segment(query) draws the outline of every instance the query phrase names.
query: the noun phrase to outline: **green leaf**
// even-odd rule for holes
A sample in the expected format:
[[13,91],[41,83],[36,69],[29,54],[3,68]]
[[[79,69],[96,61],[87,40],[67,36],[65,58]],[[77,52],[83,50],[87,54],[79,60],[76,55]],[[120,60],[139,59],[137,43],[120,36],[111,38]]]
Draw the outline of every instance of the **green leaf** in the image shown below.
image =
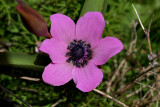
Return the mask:
[[42,72],[43,71],[45,66],[49,64],[51,62],[49,57],[44,55],[39,54],[35,54],[19,53],[10,52],[6,52],[4,53],[0,53],[0,73],[11,75],[18,76],[23,76],[36,77],[40,77]]
[[[49,57],[44,55],[38,54],[25,53],[17,52],[3,52],[5,53],[0,53],[0,64],[7,64],[22,65],[37,65],[42,66],[47,65],[45,61],[48,60],[47,58],[46,60],[44,59]],[[48,64],[48,61],[47,62]]]
[[92,11],[96,11],[101,12],[102,10],[103,5],[104,1],[105,0],[85,0],[85,2],[82,8],[81,12],[80,17],[82,16],[87,12]]

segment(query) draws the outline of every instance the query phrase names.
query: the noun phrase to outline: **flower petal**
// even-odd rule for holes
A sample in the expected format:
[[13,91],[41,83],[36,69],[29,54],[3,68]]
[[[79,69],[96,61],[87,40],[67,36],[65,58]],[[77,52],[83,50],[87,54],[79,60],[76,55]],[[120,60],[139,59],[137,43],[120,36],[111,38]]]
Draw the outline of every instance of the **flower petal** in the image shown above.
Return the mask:
[[105,37],[105,38],[100,40],[99,44],[92,50],[94,50],[93,53],[93,57],[92,61],[97,65],[102,65],[106,63],[110,58],[118,53],[123,49],[123,45],[121,41],[116,38],[112,37]]
[[72,73],[73,79],[76,84],[76,87],[82,91],[84,92],[88,92],[92,90],[98,86],[102,80],[103,76],[103,72],[93,63],[90,62],[90,63],[83,68],[74,67]]
[[68,57],[65,57],[66,52],[67,54],[67,44],[62,41],[59,40],[55,38],[50,38],[52,39],[48,39],[44,40],[40,48],[39,48],[41,51],[46,53],[49,54],[50,57],[53,63],[59,63],[66,62],[67,58]]
[[75,40],[75,24],[72,19],[67,16],[66,16],[62,14],[54,14],[53,16],[52,14],[50,18],[51,22],[51,30],[50,30],[52,37],[58,38],[64,41],[64,42],[69,44],[72,40],[73,41],[74,38]]
[[70,81],[72,78],[72,71],[73,67],[72,65],[68,63],[54,64],[50,63],[49,65],[45,67],[45,69],[42,75],[43,81],[48,84],[55,86],[58,86],[63,85]]
[[79,19],[76,25],[76,38],[80,40],[84,40],[91,44],[92,47],[96,46],[96,45],[100,39],[102,35],[105,25],[105,22],[103,17],[101,13],[99,12],[87,12],[84,16]]

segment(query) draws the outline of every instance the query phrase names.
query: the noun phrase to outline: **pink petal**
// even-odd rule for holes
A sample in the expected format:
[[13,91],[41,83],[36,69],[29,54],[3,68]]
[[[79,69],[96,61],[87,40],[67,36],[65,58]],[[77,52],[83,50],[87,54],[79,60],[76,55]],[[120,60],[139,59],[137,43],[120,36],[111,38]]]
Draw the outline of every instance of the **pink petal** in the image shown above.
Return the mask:
[[49,65],[45,67],[45,69],[42,75],[43,81],[48,84],[55,86],[58,86],[63,85],[70,81],[72,78],[72,71],[73,67],[72,65],[68,63],[54,64],[50,63]]
[[67,44],[62,41],[59,40],[55,38],[50,38],[52,39],[48,39],[44,40],[40,48],[41,51],[46,53],[49,54],[50,57],[53,63],[59,63],[66,62],[67,58],[68,57],[65,57],[66,52],[67,54]]
[[102,65],[106,63],[110,58],[118,53],[123,49],[123,45],[121,41],[116,38],[112,37],[105,37],[105,38],[100,40],[99,44],[92,50],[94,50],[93,53],[93,57],[92,61],[97,65]]
[[75,40],[75,24],[72,19],[67,16],[66,16],[62,14],[54,14],[53,16],[52,14],[50,18],[51,22],[51,30],[50,30],[52,37],[58,38],[64,41],[64,42],[69,44],[72,40],[73,41],[74,38]]
[[103,32],[105,26],[105,22],[103,17],[101,13],[99,12],[87,12],[84,16],[79,19],[76,25],[76,38],[80,40],[84,40],[91,44],[92,47],[96,46],[96,45],[100,39]]
[[88,92],[92,90],[98,86],[102,80],[103,76],[103,72],[93,63],[89,62],[91,63],[89,63],[83,68],[74,67],[72,73],[73,79],[76,84],[76,87],[82,91],[84,92]]

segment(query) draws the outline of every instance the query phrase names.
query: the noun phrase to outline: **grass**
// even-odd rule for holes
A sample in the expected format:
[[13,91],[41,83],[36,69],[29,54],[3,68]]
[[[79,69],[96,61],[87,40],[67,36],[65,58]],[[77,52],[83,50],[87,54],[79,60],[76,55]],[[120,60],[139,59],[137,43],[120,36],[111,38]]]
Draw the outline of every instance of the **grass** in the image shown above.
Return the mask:
[[[146,75],[141,77],[130,89],[127,89],[124,93],[120,93],[117,97],[117,93],[121,89],[127,84],[133,81],[136,76],[142,72],[142,70],[149,66],[150,62],[147,57],[149,53],[149,50],[147,40],[145,40],[140,49],[135,53],[135,52],[139,47],[145,37],[142,29],[138,23],[137,27],[135,32],[133,25],[137,23],[138,21],[136,14],[132,7],[131,3],[135,3],[134,4],[137,10],[144,26],[148,28],[149,23],[153,13],[154,13],[154,16],[151,28],[150,36],[151,44],[153,52],[158,55],[160,48],[160,36],[160,24],[159,26],[160,18],[160,4],[158,0],[149,1],[139,0],[134,0],[129,1],[125,0],[105,0],[105,4],[103,10],[103,14],[106,22],[106,26],[102,37],[109,36],[113,36],[119,38],[123,43],[125,47],[123,51],[119,54],[110,59],[102,68],[104,73],[104,77],[102,83],[96,88],[114,97],[118,100],[130,106],[136,106],[134,105],[143,106],[150,106],[155,107],[158,103],[160,106],[159,99],[160,99],[157,95],[159,94],[159,79],[159,69],[157,68],[151,71]],[[23,80],[16,77],[0,74],[0,84],[4,87],[9,90],[17,96],[31,105],[37,107],[42,107],[40,106],[49,107],[58,101],[59,101],[57,106],[69,106],[73,107],[75,106],[80,107],[84,106],[95,107],[99,106],[102,107],[119,107],[120,105],[111,100],[92,91],[88,93],[84,93],[75,88],[73,81],[70,82],[63,86],[57,87],[52,87],[42,82],[36,82]],[[37,37],[26,30],[22,23],[19,15],[15,8],[17,4],[15,0],[0,0],[0,50],[6,50],[10,52],[18,52],[35,53],[36,41],[42,41],[46,38],[42,37]],[[79,17],[81,9],[84,3],[84,0],[47,0],[49,1],[41,0],[24,0],[30,6],[41,13],[45,18],[50,27],[50,15],[56,13],[61,13],[66,15],[72,18],[76,22]],[[19,103],[23,106],[27,106],[26,105],[11,95],[4,92],[5,91],[0,90],[0,99],[11,99],[12,102],[15,101]],[[121,67],[116,75],[115,72],[124,59],[125,60]],[[135,34],[137,34],[137,40],[135,44],[131,45],[135,37]],[[130,94],[137,91],[137,90],[141,90],[139,92],[129,97],[126,97]],[[110,85],[108,84],[111,80],[115,75],[115,78]],[[159,64],[159,59],[155,62]],[[126,54],[129,52],[131,54]],[[155,72],[155,75],[152,73]]]

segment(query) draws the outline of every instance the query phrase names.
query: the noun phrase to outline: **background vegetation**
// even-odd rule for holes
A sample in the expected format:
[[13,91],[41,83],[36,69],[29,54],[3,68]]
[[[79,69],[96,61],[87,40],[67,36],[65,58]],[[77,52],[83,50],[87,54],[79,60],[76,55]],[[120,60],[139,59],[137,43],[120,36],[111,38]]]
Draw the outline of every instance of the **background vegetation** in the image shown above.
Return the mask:
[[[104,0],[102,11],[106,22],[106,26],[102,37],[111,36],[119,38],[123,43],[125,47],[123,51],[119,54],[110,59],[106,64],[101,67],[104,73],[104,77],[102,83],[96,88],[99,90],[112,96],[113,97],[129,106],[150,106],[155,107],[159,105],[160,94],[159,90],[160,86],[159,79],[159,68],[154,68],[159,62],[159,58],[153,61],[148,60],[149,50],[148,43],[145,35],[138,21],[137,17],[133,8],[132,3],[134,4],[138,12],[142,22],[145,28],[148,28],[153,13],[154,15],[150,31],[150,37],[152,52],[159,56],[160,54],[160,12],[160,4],[159,0]],[[53,87],[43,83],[42,81],[29,81],[18,77],[10,76],[4,74],[0,74],[0,104],[5,101],[17,105],[24,106],[28,105],[21,101],[11,94],[9,94],[6,90],[12,93],[24,101],[33,106],[40,107],[47,107],[54,106],[54,104],[58,106],[67,106],[71,107],[78,106],[87,106],[92,107],[96,106],[107,107],[116,107],[121,105],[117,103],[112,100],[92,91],[88,93],[84,93],[75,88],[73,81],[70,82],[63,86],[57,87]],[[0,52],[20,52],[35,53],[36,42],[39,41],[41,42],[46,38],[42,37],[38,37],[32,34],[26,30],[21,21],[21,19],[16,9],[17,4],[16,0],[0,0]],[[66,15],[72,18],[76,22],[79,18],[82,7],[84,4],[85,0],[25,0],[25,2],[43,15],[47,22],[50,27],[50,15],[57,13],[61,13]],[[134,78],[138,75],[147,70],[150,66],[151,70],[147,73],[134,81]],[[128,89],[122,91],[126,86],[131,84]],[[0,71],[6,71],[6,70],[0,68]],[[7,70],[8,73],[13,71]]]

